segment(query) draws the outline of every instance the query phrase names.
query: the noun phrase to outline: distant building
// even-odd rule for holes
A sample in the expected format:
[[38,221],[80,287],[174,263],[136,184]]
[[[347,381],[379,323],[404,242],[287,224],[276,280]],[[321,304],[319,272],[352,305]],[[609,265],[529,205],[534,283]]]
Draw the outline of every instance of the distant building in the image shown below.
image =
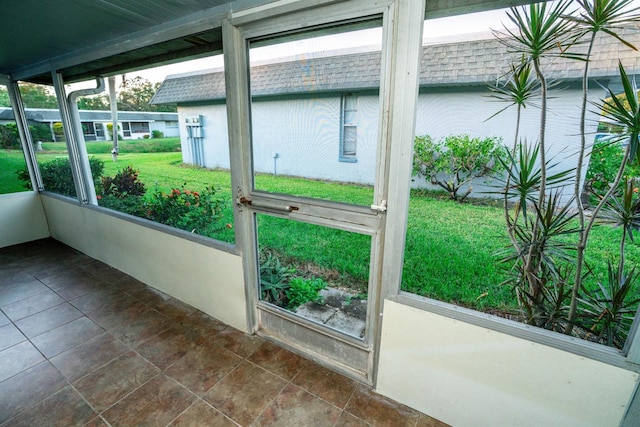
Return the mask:
[[[118,111],[118,134],[124,139],[140,139],[151,136],[153,131],[161,131],[165,137],[179,137],[178,118],[178,113],[162,112],[146,112]],[[101,141],[110,139],[108,127],[112,122],[111,111],[79,110],[85,141]],[[29,123],[43,123],[51,128],[52,142],[64,140],[64,135],[57,131],[55,124],[61,124],[60,112],[56,109],[40,109],[26,108],[26,115]],[[14,121],[13,109],[9,108],[0,108],[0,124],[5,124]]]

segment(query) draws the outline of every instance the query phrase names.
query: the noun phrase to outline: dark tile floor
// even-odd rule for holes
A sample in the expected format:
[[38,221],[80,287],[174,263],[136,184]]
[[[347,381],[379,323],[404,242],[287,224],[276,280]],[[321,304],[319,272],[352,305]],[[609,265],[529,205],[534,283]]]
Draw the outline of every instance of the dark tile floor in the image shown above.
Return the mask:
[[443,426],[440,422],[374,393],[371,389],[311,362],[258,337],[244,334],[175,299],[153,290],[132,278],[51,239],[0,249],[0,426],[7,426],[262,426]]

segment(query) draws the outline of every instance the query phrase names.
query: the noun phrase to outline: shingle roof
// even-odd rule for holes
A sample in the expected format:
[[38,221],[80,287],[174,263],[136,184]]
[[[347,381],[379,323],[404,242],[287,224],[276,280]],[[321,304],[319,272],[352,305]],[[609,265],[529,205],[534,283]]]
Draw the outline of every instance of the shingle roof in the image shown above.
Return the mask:
[[[353,54],[311,58],[256,66],[251,69],[251,80],[252,96],[281,95],[290,95],[314,92],[336,92],[377,89],[379,85],[381,55],[379,51]],[[503,76],[508,67],[518,56],[508,51],[507,47],[493,37],[468,41],[423,45],[420,75],[420,86],[427,87],[491,84]],[[153,104],[176,104],[225,99],[224,72],[216,71],[194,75],[172,76],[167,77],[152,100]],[[590,71],[592,77],[616,76],[618,59],[622,61],[630,75],[640,72],[640,54],[606,36],[600,36],[596,43],[591,60]],[[557,58],[543,64],[548,77],[555,79],[580,79],[583,71],[583,62]],[[640,32],[627,30],[621,34],[634,45],[640,46]],[[584,51],[587,47],[581,46],[576,49]]]

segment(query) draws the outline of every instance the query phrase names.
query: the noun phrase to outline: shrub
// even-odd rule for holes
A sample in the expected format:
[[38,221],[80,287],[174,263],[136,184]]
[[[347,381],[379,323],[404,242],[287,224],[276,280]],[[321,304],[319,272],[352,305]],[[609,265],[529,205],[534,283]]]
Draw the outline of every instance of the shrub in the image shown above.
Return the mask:
[[169,194],[165,194],[156,189],[148,201],[145,214],[148,219],[191,232],[210,237],[225,226],[219,224],[225,204],[224,198],[217,194],[216,188],[206,187],[204,191],[200,192],[185,189],[185,184],[179,188],[173,188]]
[[[501,163],[499,159],[505,158],[506,152],[499,137],[472,138],[468,135],[462,135],[450,135],[436,142],[429,135],[417,136],[414,145],[413,176],[426,178],[431,184],[436,185],[446,190],[452,200],[463,202],[473,190],[472,181],[477,178],[493,176],[501,170]],[[466,186],[463,194],[458,193]]]
[[120,212],[140,217],[145,217],[146,207],[146,203],[143,197],[139,196],[129,196],[119,197],[112,194],[106,195],[98,196],[98,201],[100,206]]
[[51,141],[52,137],[50,127],[42,123],[37,123],[29,126],[29,130],[33,141],[35,143],[38,141]]
[[53,124],[53,128],[56,141],[59,142],[64,141],[66,140],[62,123],[58,122],[57,122]]
[[146,134],[144,136],[143,134],[143,139],[150,139],[150,135]]
[[[76,197],[76,192],[70,165],[69,158],[58,158],[45,163],[39,164],[40,173],[43,181],[43,185],[45,190],[72,197]],[[89,161],[95,188],[99,188],[100,182],[104,168],[104,161],[91,157]],[[28,170],[25,166],[23,169],[17,171],[19,179],[23,181],[26,188],[31,189],[31,182]]]
[[112,196],[121,199],[131,196],[143,196],[146,191],[144,184],[138,179],[139,172],[130,166],[124,168],[113,177],[102,177],[102,196]]
[[16,123],[9,123],[5,125],[0,125],[0,146],[3,148],[20,148],[20,140],[18,131]]
[[327,283],[320,278],[303,278],[297,277],[289,280],[289,288],[284,292],[288,300],[287,309],[294,310],[299,306],[308,302],[312,302],[321,303],[323,299],[321,295],[319,295],[319,291],[327,287]]
[[[592,201],[596,201],[604,196],[614,180],[624,156],[624,149],[619,143],[605,142],[600,141],[594,144],[585,180],[585,192],[592,196]],[[640,179],[640,164],[626,165],[625,176],[637,179]]]
[[164,138],[164,133],[158,130],[153,130],[152,133],[152,138],[157,139]]

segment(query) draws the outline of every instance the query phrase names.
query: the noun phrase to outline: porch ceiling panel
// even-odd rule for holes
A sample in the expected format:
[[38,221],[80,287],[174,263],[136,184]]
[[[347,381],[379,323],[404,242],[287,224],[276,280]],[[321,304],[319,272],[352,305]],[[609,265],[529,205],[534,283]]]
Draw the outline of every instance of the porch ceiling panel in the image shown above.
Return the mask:
[[[50,64],[55,64],[68,82],[103,75],[115,74],[178,60],[185,57],[198,56],[221,50],[220,31],[210,18],[216,10],[219,18],[227,10],[239,10],[276,1],[270,0],[69,0],[62,2],[34,0],[4,2],[0,16],[0,75],[42,83],[51,83]],[[530,0],[431,0],[427,2],[427,18],[509,6],[525,3]]]
[[[229,0],[74,0],[62,2],[46,2],[39,0],[23,0],[4,5],[0,16],[0,74],[13,74],[18,70],[83,51],[111,40],[119,40],[151,28],[161,28],[163,24],[219,6],[227,4]],[[141,57],[147,57],[159,62],[171,60],[180,52],[180,56],[200,53],[206,49],[219,46],[219,32],[208,35],[203,34],[167,41],[152,45],[141,51],[137,49],[122,57],[115,55],[102,59],[99,64],[91,64],[79,67],[68,73],[70,78],[85,77],[85,73],[105,74],[115,69],[128,68],[133,56],[139,61]]]

